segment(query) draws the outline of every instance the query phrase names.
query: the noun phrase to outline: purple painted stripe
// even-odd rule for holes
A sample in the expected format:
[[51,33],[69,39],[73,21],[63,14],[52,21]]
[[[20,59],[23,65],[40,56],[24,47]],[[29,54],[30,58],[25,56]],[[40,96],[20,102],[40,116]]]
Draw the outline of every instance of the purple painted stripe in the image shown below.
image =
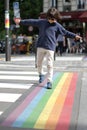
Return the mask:
[[[40,87],[40,85],[38,86],[36,86],[36,87],[25,99],[12,113],[6,118],[4,122],[1,123],[2,126],[11,126],[11,125],[18,117],[28,105],[38,93],[42,88],[42,87]],[[41,85],[42,86],[43,85],[44,86],[46,84],[47,78]]]

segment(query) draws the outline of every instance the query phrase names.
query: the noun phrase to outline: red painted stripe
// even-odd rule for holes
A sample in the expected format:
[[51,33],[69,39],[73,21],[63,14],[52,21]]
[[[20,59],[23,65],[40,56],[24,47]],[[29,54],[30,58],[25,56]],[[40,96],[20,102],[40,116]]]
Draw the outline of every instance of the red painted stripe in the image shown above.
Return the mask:
[[[64,78],[63,76],[59,84],[57,85],[59,86],[58,91],[56,88],[56,91],[58,95],[58,97],[56,99],[55,105],[54,105],[49,117],[47,122],[45,126],[45,128],[49,130],[51,126],[51,129],[54,130],[55,129],[58,122],[58,120],[62,111],[64,104],[67,94],[68,90],[70,86],[71,81],[73,76],[73,73],[66,73],[66,78],[64,82],[63,83]],[[59,89],[61,88],[61,90]],[[60,93],[59,91],[60,90]]]
[[75,93],[77,80],[78,79],[78,75],[79,74],[75,73],[72,78],[71,82],[67,95],[64,105],[64,106],[59,119],[58,122],[56,129],[57,130],[68,130],[70,122],[72,110],[73,105],[74,101],[74,97]]

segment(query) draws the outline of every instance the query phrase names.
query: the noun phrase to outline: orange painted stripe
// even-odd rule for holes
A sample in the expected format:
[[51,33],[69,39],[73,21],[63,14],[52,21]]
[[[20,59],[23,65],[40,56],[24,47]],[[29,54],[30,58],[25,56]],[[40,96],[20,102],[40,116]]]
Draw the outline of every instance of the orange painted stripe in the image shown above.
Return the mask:
[[68,90],[70,86],[71,81],[73,76],[73,73],[69,73],[69,74],[66,80],[65,79],[65,83],[64,83],[61,91],[58,97],[57,98],[57,99],[53,108],[47,121],[45,127],[45,129],[49,129],[52,128],[50,129],[55,130],[57,124],[59,119],[60,115],[61,114],[65,99],[67,95]]
[[72,78],[72,79],[69,89],[66,99],[64,105],[62,112],[57,125],[56,130],[68,130],[70,122],[71,115],[72,111],[73,104],[74,102],[74,98],[76,87],[76,83],[78,78],[78,74],[76,73],[75,73]]
[[46,122],[47,122],[51,112],[53,108],[58,97],[58,96],[63,88],[63,86],[69,74],[70,73],[64,73],[64,74],[61,78],[57,85],[56,86],[54,90],[50,90],[52,91],[52,93],[49,99],[44,108],[42,112],[37,120],[35,125],[34,128],[41,129],[45,129]]

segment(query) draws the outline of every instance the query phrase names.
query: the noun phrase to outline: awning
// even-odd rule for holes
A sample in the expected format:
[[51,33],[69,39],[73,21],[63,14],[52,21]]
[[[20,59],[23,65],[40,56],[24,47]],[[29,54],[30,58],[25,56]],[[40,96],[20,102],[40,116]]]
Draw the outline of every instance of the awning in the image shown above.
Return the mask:
[[87,11],[74,11],[70,12],[61,12],[62,18],[62,20],[78,20],[82,22],[87,22]]
[[62,20],[77,20],[80,14],[79,12],[60,12],[62,16]]
[[[78,20],[82,22],[87,22],[87,11],[72,11],[68,12],[60,12],[61,16],[62,16],[62,20],[66,20],[64,21],[71,20]],[[46,18],[46,13],[42,12],[41,14],[40,12],[40,18]]]
[[79,20],[82,22],[87,22],[87,11],[83,13],[82,14],[81,16],[80,14]]

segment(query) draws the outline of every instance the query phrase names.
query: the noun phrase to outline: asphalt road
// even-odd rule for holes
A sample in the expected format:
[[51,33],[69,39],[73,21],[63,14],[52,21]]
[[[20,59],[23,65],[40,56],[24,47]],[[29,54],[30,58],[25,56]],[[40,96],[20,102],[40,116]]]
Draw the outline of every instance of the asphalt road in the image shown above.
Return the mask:
[[[10,124],[12,124],[5,121],[9,116],[20,104],[24,102],[24,101],[28,96],[32,92],[33,92],[36,87],[39,88],[38,85],[38,77],[37,68],[35,68],[35,57],[32,55],[26,56],[28,55],[21,55],[11,56],[11,61],[7,61],[6,63],[4,55],[1,55],[0,62],[0,130],[4,129],[9,130],[15,130],[24,129],[26,128],[20,127],[16,127],[14,126],[16,125],[12,126]],[[72,54],[74,55],[65,55],[61,57],[56,57],[56,59],[54,62],[54,75],[56,73],[65,75],[66,79],[66,84],[71,80],[69,76],[70,75],[74,76],[73,77],[72,79],[71,86],[77,85],[76,86],[76,90],[73,88],[72,87],[73,97],[71,93],[71,97],[67,100],[69,101],[70,98],[74,102],[73,104],[69,102],[68,101],[67,105],[65,104],[65,107],[64,112],[67,107],[69,104],[71,108],[72,107],[70,116],[64,119],[66,123],[68,119],[68,125],[63,125],[64,123],[64,121],[61,117],[62,126],[57,126],[57,128],[61,128],[58,130],[87,130],[87,104],[86,106],[87,102],[87,57],[83,55],[76,55]],[[44,60],[44,70],[46,74],[46,63]],[[59,84],[62,84],[64,77],[61,77],[61,83]],[[29,127],[25,129],[35,129],[38,127],[34,128],[33,127],[29,128]],[[64,87],[64,85],[61,91],[62,92]],[[66,95],[68,95],[68,92],[66,92]],[[62,98],[60,94],[60,97],[62,100],[63,96]],[[43,129],[41,128],[43,127],[39,128],[37,129]],[[9,125],[5,125],[7,124],[5,123],[9,124]],[[69,113],[66,114],[69,115]],[[54,83],[56,82],[55,80]],[[58,97],[57,100],[59,99]]]

